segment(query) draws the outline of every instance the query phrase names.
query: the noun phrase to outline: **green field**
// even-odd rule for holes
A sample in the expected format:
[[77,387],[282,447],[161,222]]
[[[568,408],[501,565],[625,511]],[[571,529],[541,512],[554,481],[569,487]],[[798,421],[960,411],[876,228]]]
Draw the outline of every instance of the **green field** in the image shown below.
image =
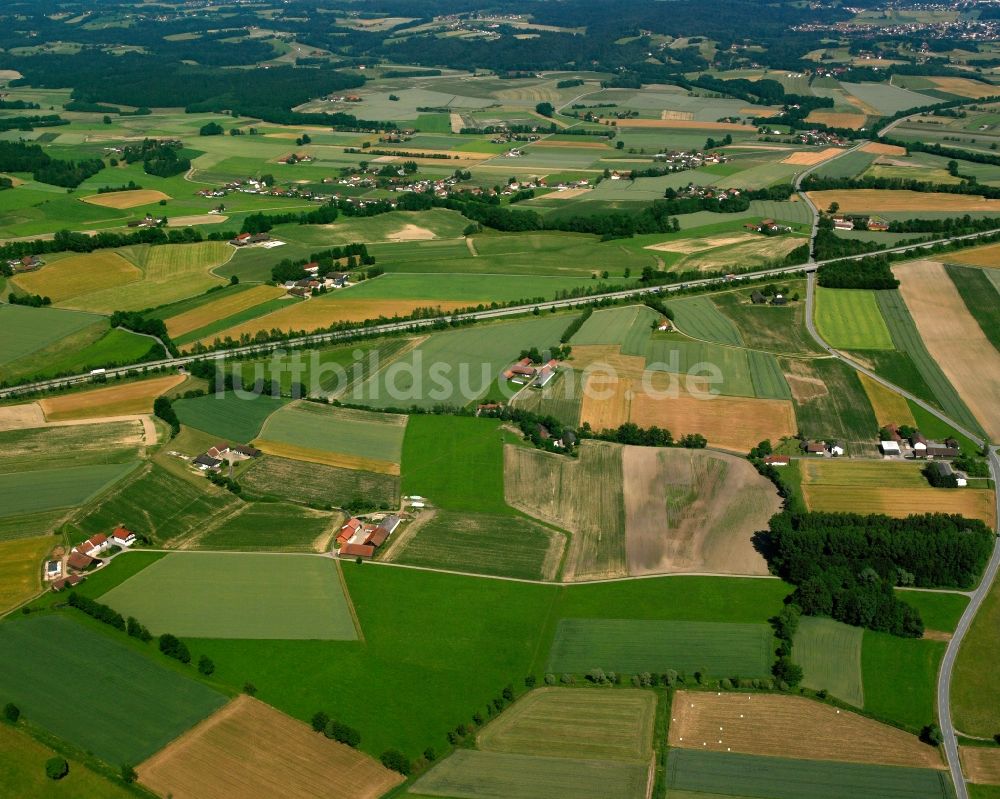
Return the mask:
[[[0,328],[5,331],[0,341],[0,367],[61,340],[99,321],[99,317],[91,314],[52,308],[35,308],[0,303]],[[4,372],[0,370],[0,381],[6,378]]]
[[259,435],[259,439],[300,447],[339,453],[399,464],[407,418],[403,416],[347,409],[309,402],[301,402],[281,408],[267,419]]
[[64,615],[49,615],[3,623],[0,627],[0,658],[5,666],[0,672],[0,701],[13,701],[32,722],[115,766],[142,761],[225,703],[226,697],[161,663],[159,654],[139,654],[120,633],[98,631]]
[[932,393],[938,404],[949,416],[972,431],[980,431],[980,426],[936,362],[927,350],[898,290],[882,290],[875,293],[881,312],[890,332],[896,349],[906,353]]
[[953,717],[956,728],[969,735],[991,737],[994,733],[1000,708],[1000,691],[992,677],[992,668],[996,655],[996,632],[1000,619],[1000,587],[994,582],[963,643],[956,662],[952,686]]
[[541,350],[558,344],[560,336],[573,319],[573,315],[545,314],[511,322],[477,325],[465,329],[436,333],[364,384],[361,398],[351,400],[372,407],[403,408],[411,407],[432,408],[442,405],[465,406],[492,391],[505,391],[508,398],[510,393],[505,384],[500,386],[500,374],[503,368],[515,361],[522,350],[537,346]]
[[795,638],[792,657],[804,670],[803,686],[815,690],[826,690],[832,695],[859,708],[864,706],[864,694],[861,655],[864,630],[825,618],[817,617],[807,617],[801,619]]
[[414,793],[465,799],[614,799],[643,799],[646,790],[648,766],[613,762],[474,751],[460,749],[415,782],[412,789]]
[[[781,354],[815,353],[821,351],[808,332],[805,325],[805,302],[793,302],[784,306],[775,306],[767,304],[756,305],[751,302],[748,292],[724,292],[711,297],[712,301],[736,326],[745,344],[752,349]],[[804,291],[804,287],[799,283],[790,283],[791,292]]]
[[187,480],[177,476],[156,464],[152,464],[96,503],[89,506],[73,519],[72,525],[87,535],[99,532],[106,532],[121,523],[161,544],[202,529],[206,522],[217,514],[234,510],[241,502],[230,493],[212,486],[204,479]]
[[877,154],[860,151],[848,153],[820,166],[813,174],[827,178],[851,178],[864,172],[873,162],[877,158]]
[[209,528],[194,544],[195,548],[206,550],[238,550],[261,551],[311,552],[323,550],[335,525],[339,527],[342,516],[307,510],[293,503],[247,503],[237,515],[226,516],[220,524]]
[[791,393],[772,354],[682,338],[674,334],[655,336],[646,351],[646,363],[648,370],[672,372],[697,378],[703,376],[720,378],[710,386],[712,391],[723,395],[777,399],[788,399]]
[[509,515],[501,515],[438,510],[432,519],[421,524],[418,531],[393,557],[395,562],[466,572],[538,580],[555,578],[566,536],[527,518],[513,518]]
[[80,505],[119,481],[135,468],[136,461],[131,462],[55,468],[0,474],[0,517],[38,513],[59,508],[68,508]]
[[523,697],[480,732],[476,741],[482,750],[516,754],[608,760],[618,760],[648,763],[653,751],[653,729],[657,698],[654,692],[636,690],[594,691],[587,688],[556,687],[537,689]]
[[727,753],[672,749],[667,759],[667,785],[670,790],[692,791],[720,797],[765,797],[769,799],[842,799],[847,796],[868,797],[892,797],[896,799],[951,799],[954,794],[947,771],[820,761],[796,760]]
[[669,668],[688,673],[701,670],[710,675],[739,675],[747,677],[765,677],[770,672],[772,632],[768,627],[761,625],[620,619],[563,618],[559,623],[549,658],[548,670],[555,673],[583,674],[596,667],[632,675],[646,671],[659,673]]
[[865,711],[877,717],[905,727],[915,732],[936,719],[936,679],[940,662],[946,646],[944,642],[919,639],[906,639],[865,629],[862,650],[862,667],[864,678]]
[[740,332],[730,319],[723,315],[708,296],[699,296],[670,302],[669,307],[674,314],[674,320],[679,330],[695,339],[736,346],[743,346],[744,342]]
[[[100,600],[126,615],[132,615],[142,620],[154,634],[169,632],[179,636],[213,638],[323,640],[355,640],[357,633],[336,564],[320,557],[286,554],[176,553],[159,560],[102,596]],[[165,596],[172,597],[170,602],[162,601]]]
[[[807,372],[806,379],[817,379],[826,387],[807,399],[794,401],[796,420],[803,435],[809,438],[828,439],[843,439],[849,447],[871,442],[877,434],[878,426],[871,405],[855,371],[841,361],[833,359],[817,359],[807,362],[799,362],[798,373]],[[782,364],[787,375],[792,367],[783,359]]]
[[69,773],[56,784],[46,776],[45,764],[48,759],[56,755],[55,751],[35,740],[23,731],[18,731],[8,725],[0,725],[0,783],[11,797],[50,797],[65,796],[74,799],[129,799],[133,794],[125,788],[92,771],[77,760],[68,757]]
[[390,506],[399,505],[399,476],[342,468],[267,455],[256,460],[237,478],[247,496],[276,498],[325,508],[329,506],[343,506],[356,500],[366,499],[374,508],[384,503]]
[[852,350],[886,350],[894,348],[892,339],[880,312],[874,292],[865,290],[830,289],[819,287],[816,296],[816,324],[819,334],[834,348]]
[[963,612],[968,604],[968,599],[965,595],[946,592],[920,591],[896,589],[898,597],[918,610],[927,630],[950,632],[954,631]]
[[288,400],[264,395],[241,395],[236,392],[226,392],[188,399],[177,400],[173,407],[182,424],[187,425],[235,443],[248,443],[257,437],[265,420],[273,413],[285,405]]
[[985,270],[948,264],[946,269],[971,314],[975,318],[983,332],[994,347],[1000,350],[1000,292],[987,274]]
[[126,464],[138,461],[142,447],[142,425],[137,420],[94,424],[37,427],[0,432],[0,474],[34,471],[57,468],[66,465],[66,452],[73,452],[73,468],[93,465]]
[[[658,319],[657,314],[644,306],[627,306],[618,308],[596,310],[586,321],[572,338],[571,342],[572,346],[585,345],[622,345],[622,351],[629,355],[642,340],[644,331],[647,341],[653,322]],[[645,351],[643,346],[636,354],[641,354]],[[626,348],[626,341],[633,345]]]
[[164,351],[150,339],[120,328],[108,330],[106,322],[99,322],[52,342],[44,347],[3,365],[3,376],[12,381],[25,378],[42,379],[70,373],[75,374],[89,371],[93,369],[133,363],[143,358],[154,346],[161,358]]
[[402,493],[427,497],[437,507],[453,511],[513,515],[514,511],[508,507],[504,499],[503,439],[499,420],[482,418],[415,415],[409,421],[403,443],[402,462]]

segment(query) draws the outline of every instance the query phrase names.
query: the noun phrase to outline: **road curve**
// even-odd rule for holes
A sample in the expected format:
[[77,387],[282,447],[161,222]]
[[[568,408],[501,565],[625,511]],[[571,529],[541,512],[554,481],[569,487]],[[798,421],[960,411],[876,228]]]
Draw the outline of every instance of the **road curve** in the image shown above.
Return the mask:
[[[431,327],[442,321],[481,321],[525,314],[534,310],[565,309],[585,306],[603,299],[623,299],[670,293],[685,289],[738,282],[739,280],[813,272],[825,263],[861,260],[875,253],[866,253],[846,257],[740,274],[731,277],[697,279],[676,284],[620,290],[574,298],[534,303],[511,307],[478,311],[431,319],[391,322],[379,325],[325,333],[310,334],[292,339],[239,346],[196,355],[188,355],[140,364],[105,369],[101,374],[109,378],[179,367],[198,361],[236,356],[265,355],[280,349],[317,345],[352,339],[357,336],[372,337],[398,332],[415,332]],[[94,381],[94,373],[84,373],[8,387],[0,389],[0,400],[47,390],[61,389]],[[936,245],[979,238],[1000,232],[1000,227],[990,230],[881,250],[876,254],[919,253]],[[936,410],[926,406],[929,411],[941,416]]]
[[[956,733],[953,722],[950,701],[951,679],[961,644],[988,593],[1000,568],[1000,538],[996,538],[991,556],[979,585],[969,594],[970,600],[948,644],[939,669],[937,689],[937,702],[939,721],[944,740],[943,746],[956,791],[956,799],[968,799],[968,790],[962,773]],[[815,275],[810,272],[807,276],[806,323],[810,335],[823,349],[852,368],[915,403],[979,445],[984,446],[984,440],[937,409],[868,369],[830,346],[819,334],[814,323]],[[1000,472],[1000,458],[997,447],[989,447],[988,458],[991,474],[995,485]],[[998,524],[1000,524],[1000,492],[995,492]]]

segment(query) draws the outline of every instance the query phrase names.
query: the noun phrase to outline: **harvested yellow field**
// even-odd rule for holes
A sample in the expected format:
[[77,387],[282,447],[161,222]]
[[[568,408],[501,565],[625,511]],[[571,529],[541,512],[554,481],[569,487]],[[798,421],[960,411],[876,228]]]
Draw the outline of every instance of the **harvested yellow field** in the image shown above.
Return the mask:
[[51,535],[38,538],[28,538],[0,542],[0,613],[5,612],[34,597],[41,589],[42,561],[52,548],[56,540]]
[[648,245],[643,249],[687,254],[691,254],[723,246],[750,241],[760,237],[750,233],[737,233],[735,234],[723,234],[701,238],[684,238],[652,245]]
[[574,188],[572,189],[558,190],[545,195],[547,199],[572,199],[589,193],[593,189],[587,188]]
[[137,767],[140,782],[158,794],[176,799],[242,799],[246,797],[285,797],[289,799],[316,799],[322,796],[335,796],[344,799],[376,799],[403,781],[402,776],[385,768],[371,758],[346,745],[338,743],[312,731],[310,727],[249,696],[241,695]]
[[1000,200],[987,199],[982,196],[916,192],[903,190],[851,189],[847,190],[829,190],[809,192],[808,195],[819,208],[827,208],[833,202],[839,203],[841,213],[936,211],[961,213],[977,211],[1000,212]]
[[282,296],[285,290],[276,286],[259,285],[245,291],[226,296],[165,320],[168,332],[173,339],[218,320],[251,308],[264,302]]
[[844,152],[841,148],[832,147],[824,149],[820,151],[803,151],[792,153],[780,162],[786,164],[810,166],[822,163]]
[[46,424],[45,418],[37,402],[23,404],[0,406],[0,432],[12,430],[40,427]]
[[267,454],[285,458],[316,463],[340,468],[392,475],[400,475],[400,467],[397,463],[347,454],[303,447],[281,442],[259,439],[254,442],[255,446]]
[[252,336],[262,330],[302,331],[310,332],[324,328],[341,321],[359,322],[380,317],[407,316],[419,308],[434,307],[444,311],[453,310],[482,303],[489,304],[490,300],[446,301],[427,299],[374,300],[350,300],[327,294],[324,298],[308,300],[227,329],[202,340],[203,344],[210,344],[217,338],[224,340],[227,336],[237,341],[243,333]]
[[954,77],[929,77],[937,88],[951,94],[974,99],[996,95],[998,90],[995,85],[964,78]]
[[979,324],[969,311],[956,287],[941,263],[933,261],[917,261],[902,266],[893,271],[900,281],[900,291],[926,347],[973,414],[993,441],[1000,440],[1000,354],[985,335]]
[[793,236],[777,236],[761,237],[750,234],[754,240],[721,249],[715,249],[689,255],[671,268],[678,271],[692,270],[711,271],[728,269],[734,264],[745,266],[763,266],[782,259],[807,242],[805,238]]
[[154,203],[164,200],[172,199],[169,195],[157,190],[150,190],[140,189],[136,190],[104,193],[80,198],[83,202],[103,207],[117,209],[126,209]]
[[757,118],[768,118],[779,115],[781,113],[781,109],[775,108],[739,108],[739,114],[750,117]]
[[993,244],[987,246],[970,249],[947,255],[947,262],[987,268],[1000,268],[1000,244]]
[[939,769],[945,768],[938,750],[922,743],[916,736],[848,711],[802,697],[786,695],[678,691],[673,700],[668,742],[672,746],[710,751],[735,752],[755,755]]
[[967,517],[980,519],[990,526],[995,527],[995,508],[992,490],[971,488],[953,489],[937,489],[929,486],[920,488],[885,487],[877,485],[846,485],[802,484],[803,495],[809,509],[817,511],[840,512],[847,508],[857,514],[883,514],[902,519],[912,514],[931,513],[961,514]]
[[880,155],[901,156],[905,156],[907,152],[905,147],[874,142],[868,142],[860,148],[861,151]]
[[220,224],[227,221],[229,217],[221,214],[199,214],[195,215],[172,217],[168,218],[167,225],[168,228],[179,228],[197,225],[214,224]]
[[867,118],[866,114],[812,111],[805,120],[808,122],[813,122],[838,128],[859,129],[865,125]]
[[692,120],[660,119],[634,119],[619,120],[617,127],[622,128],[647,128],[680,129],[714,130],[723,131],[741,131],[754,130],[753,127],[736,123],[716,122],[707,122]]
[[977,784],[1000,785],[1000,749],[994,748],[961,746],[959,750],[960,758],[966,778],[971,782]]
[[693,113],[689,112],[670,110],[663,110],[660,117],[663,120],[693,120]]
[[909,405],[905,398],[865,375],[859,372],[858,376],[873,409],[877,422],[881,427],[890,424],[917,426]]
[[113,288],[140,281],[143,277],[143,272],[116,252],[107,250],[71,256],[46,265],[38,271],[17,276],[11,281],[20,288],[30,293],[50,297],[55,304],[81,295],[105,289]]
[[154,399],[186,380],[185,375],[171,375],[147,380],[143,380],[39,400],[39,404],[48,421],[75,420],[151,413]]
[[778,400],[720,396],[704,397],[701,388],[694,379],[683,380],[681,376],[664,373],[653,373],[651,380],[655,393],[643,390],[640,379],[606,375],[595,372],[588,377],[581,408],[581,422],[589,422],[594,430],[610,429],[630,421],[641,427],[658,426],[670,430],[676,439],[688,433],[700,433],[706,437],[710,446],[744,453],[764,439],[777,440],[786,436],[793,436],[797,430],[792,402],[785,400]]

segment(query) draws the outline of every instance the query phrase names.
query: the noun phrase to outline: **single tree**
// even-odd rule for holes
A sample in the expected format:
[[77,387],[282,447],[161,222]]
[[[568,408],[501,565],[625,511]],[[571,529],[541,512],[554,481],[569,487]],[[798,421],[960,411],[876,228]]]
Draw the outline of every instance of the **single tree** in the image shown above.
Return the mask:
[[48,759],[45,764],[45,768],[46,776],[50,779],[56,781],[60,780],[68,774],[69,768],[69,764],[64,758],[56,756]]

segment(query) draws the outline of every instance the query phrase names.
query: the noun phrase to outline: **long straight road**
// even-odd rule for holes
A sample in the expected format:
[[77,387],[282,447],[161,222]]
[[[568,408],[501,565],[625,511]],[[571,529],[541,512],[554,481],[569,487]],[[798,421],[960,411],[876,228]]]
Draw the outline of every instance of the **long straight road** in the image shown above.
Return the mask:
[[[950,703],[950,688],[955,663],[963,640],[988,593],[1000,568],[1000,537],[994,543],[993,551],[978,587],[969,594],[970,600],[948,644],[939,670],[937,688],[937,701],[939,721],[944,739],[944,748],[958,799],[968,799],[968,791],[962,771]],[[873,372],[830,346],[819,334],[814,323],[815,287],[815,274],[811,273],[807,275],[806,324],[811,337],[826,351],[852,368],[916,404],[981,446],[987,444],[980,436],[964,427],[933,406]],[[1000,458],[997,447],[990,447],[988,455],[991,474],[995,485],[1000,472]],[[1000,524],[1000,492],[995,492],[998,524]]]

